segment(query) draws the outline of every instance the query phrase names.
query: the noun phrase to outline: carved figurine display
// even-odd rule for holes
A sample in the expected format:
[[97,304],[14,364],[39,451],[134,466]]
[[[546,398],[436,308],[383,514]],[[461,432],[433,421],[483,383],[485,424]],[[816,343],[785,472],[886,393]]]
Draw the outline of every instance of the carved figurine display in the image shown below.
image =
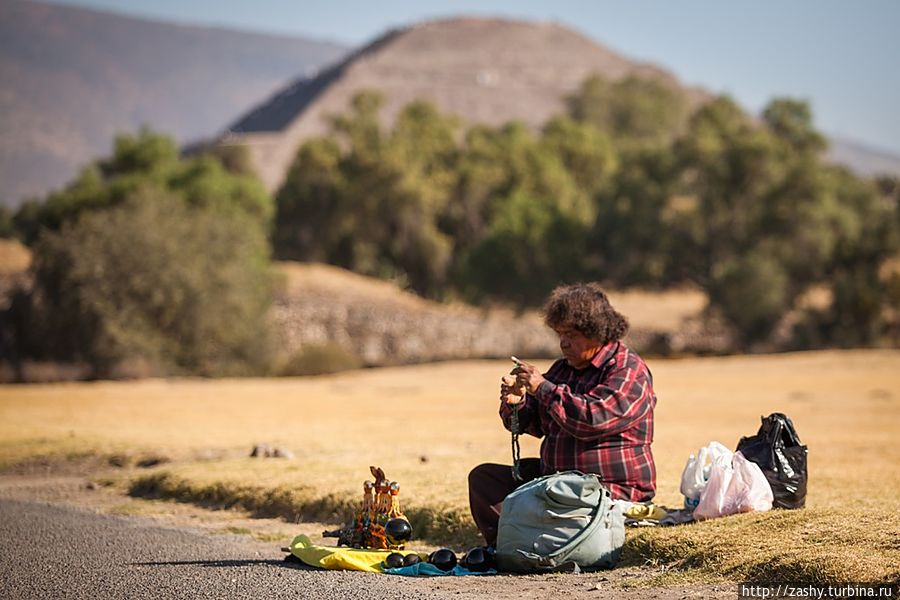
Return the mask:
[[[375,481],[365,481],[363,485],[363,496],[359,509],[355,514],[353,520],[341,529],[323,532],[323,537],[338,537],[338,545],[359,548],[403,550],[405,541],[411,536],[411,528],[401,508],[399,497],[400,487],[397,482],[388,480],[380,467],[371,466],[370,471],[374,477]],[[386,534],[385,527],[390,521],[390,535]],[[391,522],[396,519],[403,523]]]

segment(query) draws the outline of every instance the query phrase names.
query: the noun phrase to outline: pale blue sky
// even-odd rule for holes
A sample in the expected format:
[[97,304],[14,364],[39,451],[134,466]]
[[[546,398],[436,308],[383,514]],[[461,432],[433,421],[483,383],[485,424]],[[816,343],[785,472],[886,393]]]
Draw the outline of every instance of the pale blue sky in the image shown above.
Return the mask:
[[758,112],[773,95],[788,95],[811,101],[818,127],[830,134],[853,139],[900,154],[900,0],[701,0],[594,0],[517,1],[481,0],[356,1],[306,2],[298,0],[52,0],[58,4],[79,5],[188,24],[199,24],[327,39],[354,46],[365,43],[388,28],[409,24],[418,20],[462,14],[499,16],[537,20],[552,20],[574,28],[629,57],[656,63],[670,70],[684,82],[718,93],[729,93],[751,111]]

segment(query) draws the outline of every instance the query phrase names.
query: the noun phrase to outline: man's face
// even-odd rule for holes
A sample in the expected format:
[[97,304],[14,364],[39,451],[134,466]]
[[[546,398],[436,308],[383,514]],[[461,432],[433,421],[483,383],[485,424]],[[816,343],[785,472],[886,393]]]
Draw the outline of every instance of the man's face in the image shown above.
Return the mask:
[[601,344],[595,340],[590,339],[569,324],[564,324],[554,329],[560,340],[560,348],[568,364],[574,368],[579,369],[586,367],[600,349]]

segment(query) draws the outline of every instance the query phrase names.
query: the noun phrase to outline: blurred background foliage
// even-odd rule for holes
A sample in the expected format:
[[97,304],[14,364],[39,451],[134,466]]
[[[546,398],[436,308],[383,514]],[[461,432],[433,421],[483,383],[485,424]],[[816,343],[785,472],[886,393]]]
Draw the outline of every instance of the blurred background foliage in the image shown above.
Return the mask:
[[117,138],[112,156],[88,166],[73,183],[42,201],[24,205],[12,219],[16,233],[33,249],[32,286],[15,294],[3,323],[14,331],[15,356],[87,364],[93,377],[124,377],[167,374],[242,375],[264,373],[268,367],[269,348],[266,315],[270,300],[270,250],[268,235],[274,207],[270,197],[254,177],[228,171],[223,160],[207,155],[182,158],[171,139],[146,130]]
[[[480,125],[461,132],[454,120],[423,101],[409,105],[389,132],[379,127],[377,92],[360,93],[349,113],[335,119],[331,136],[305,142],[276,201],[274,253],[283,258],[326,261],[369,275],[392,278],[429,297],[533,307],[557,284],[587,278],[615,287],[663,288],[693,283],[709,293],[709,314],[719,317],[732,329],[741,350],[770,339],[779,327],[784,347],[877,344],[891,325],[884,313],[898,301],[884,274],[898,250],[897,183],[864,180],[822,159],[826,139],[815,130],[809,105],[792,99],[771,100],[759,120],[749,117],[730,97],[717,97],[691,114],[683,95],[656,80],[631,77],[613,83],[593,75],[567,101],[568,112],[552,119],[537,133],[516,122],[495,128]],[[814,289],[824,288],[833,300],[824,308],[807,309],[802,300]]]
[[537,131],[515,122],[497,127],[464,124],[422,100],[407,105],[388,129],[379,113],[384,100],[375,90],[359,93],[346,113],[332,117],[330,135],[307,140],[299,147],[285,182],[273,200],[259,183],[240,148],[216,148],[202,154],[181,157],[172,140],[147,130],[117,138],[111,157],[92,164],[64,189],[0,215],[0,235],[19,237],[34,250],[34,289],[18,296],[5,317],[18,325],[17,343],[22,353],[88,360],[97,376],[108,376],[134,360],[153,372],[214,374],[266,372],[269,243],[276,259],[328,262],[367,275],[393,280],[427,298],[527,308],[537,306],[556,284],[591,279],[615,288],[698,286],[709,295],[707,315],[728,327],[739,351],[762,347],[783,349],[896,343],[900,310],[900,275],[896,266],[900,236],[900,186],[895,179],[866,180],[823,160],[826,139],[815,129],[809,105],[792,99],[774,99],[755,120],[728,97],[718,97],[692,111],[683,95],[656,79],[631,77],[612,82],[593,75],[567,101],[566,110]]

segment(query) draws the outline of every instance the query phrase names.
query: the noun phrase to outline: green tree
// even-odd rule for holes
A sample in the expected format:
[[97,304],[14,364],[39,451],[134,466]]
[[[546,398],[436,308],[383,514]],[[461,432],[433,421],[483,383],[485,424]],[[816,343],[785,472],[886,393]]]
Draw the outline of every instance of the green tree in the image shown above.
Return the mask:
[[621,167],[609,183],[597,193],[597,218],[589,234],[591,278],[624,287],[634,286],[657,287],[684,281],[686,274],[681,268],[681,262],[672,258],[673,251],[677,254],[678,248],[673,248],[670,221],[677,212],[682,199],[675,194],[678,174],[676,161],[669,146],[660,146],[629,150],[621,159]]
[[13,218],[13,211],[4,205],[0,205],[0,238],[12,238],[15,234],[15,230]]
[[610,81],[599,75],[593,75],[585,80],[578,91],[567,99],[569,114],[576,120],[589,123],[616,139],[619,144],[657,143],[670,141],[680,133],[688,116],[688,105],[684,94],[673,85],[657,77],[642,77],[631,75],[615,81]]
[[580,190],[592,197],[608,183],[619,167],[619,159],[611,139],[591,124],[576,121],[566,116],[557,116],[544,125],[541,143],[544,147],[559,158]]
[[774,134],[787,143],[798,153],[811,153],[817,155],[826,149],[827,143],[824,137],[814,128],[811,110],[807,102],[786,98],[778,98],[770,102],[763,111],[763,117],[769,128]]
[[353,235],[354,226],[351,207],[346,205],[345,176],[342,170],[342,153],[337,141],[329,138],[318,138],[307,141],[300,147],[283,184],[276,197],[276,212],[273,242],[276,256],[283,259],[326,262],[330,261],[343,262],[335,254],[345,239]]
[[364,274],[400,280],[425,296],[440,296],[446,288],[453,247],[451,238],[440,226],[455,182],[455,164],[457,159],[456,120],[440,113],[428,102],[413,102],[401,111],[391,131],[384,132],[379,123],[380,95],[364,91],[353,99],[350,113],[333,118],[335,138],[311,139],[300,148],[284,186],[277,196],[278,214],[275,236],[277,256],[306,260],[325,260]]
[[138,189],[150,185],[166,190],[179,197],[192,206],[207,207],[225,213],[231,213],[246,220],[249,226],[269,227],[274,210],[272,200],[260,181],[252,176],[230,173],[221,162],[208,154],[182,159],[174,142],[171,138],[144,129],[134,135],[121,135],[116,138],[112,155],[87,166],[74,181],[61,190],[50,194],[43,203],[25,203],[15,217],[16,229],[25,242],[30,245],[36,241],[42,228],[57,231],[66,221],[77,218],[82,212],[115,206],[132,196]]
[[268,248],[262,228],[250,228],[233,214],[221,214],[209,207],[188,206],[178,195],[148,184],[111,209],[84,212],[77,218],[66,221],[58,232],[46,231],[34,248],[33,334],[43,337],[45,351],[57,359],[87,361],[96,377],[112,376],[125,364],[141,363],[144,370],[159,374],[188,373],[206,375],[263,373],[267,365],[268,337],[265,317],[269,300]]
[[893,302],[890,287],[882,276],[883,267],[888,260],[895,259],[900,246],[900,226],[898,226],[897,205],[894,199],[881,193],[874,182],[857,178],[844,168],[826,167],[825,172],[829,179],[829,188],[846,213],[835,228],[836,241],[827,276],[831,283],[833,302],[823,324],[826,338],[842,346],[872,345],[879,342],[886,326],[884,310]]
[[503,201],[487,234],[465,258],[462,280],[467,296],[475,301],[498,300],[520,307],[532,306],[540,303],[555,286],[577,279],[580,275],[586,229],[582,224],[563,212],[551,202],[530,196],[522,192],[515,192]]
[[[671,257],[690,278],[709,292],[711,308],[724,316],[745,344],[767,338],[782,315],[790,309],[799,295],[810,283],[810,273],[821,271],[830,251],[827,235],[827,217],[821,210],[823,198],[818,187],[817,162],[773,133],[769,128],[753,123],[730,98],[720,97],[700,109],[692,118],[686,133],[676,144],[674,151],[680,163],[680,191],[689,201],[684,203],[688,208],[675,214],[670,227],[673,236]],[[819,251],[791,258],[797,242],[805,243],[807,249]],[[801,228],[803,218],[811,218],[811,228]],[[752,309],[745,306],[749,301],[758,303]]]
[[877,336],[881,298],[876,292],[879,266],[896,251],[897,221],[895,209],[880,197],[874,185],[821,161],[824,142],[812,125],[810,111],[804,103],[776,98],[765,108],[763,125],[751,122],[729,98],[718,98],[699,110],[674,149],[680,163],[679,192],[691,200],[670,224],[673,238],[671,257],[687,271],[689,277],[709,292],[711,308],[727,318],[743,342],[750,343],[766,339],[781,318],[795,307],[797,299],[815,282],[832,281],[834,302],[828,317],[818,317],[824,340],[859,340],[872,344]]

